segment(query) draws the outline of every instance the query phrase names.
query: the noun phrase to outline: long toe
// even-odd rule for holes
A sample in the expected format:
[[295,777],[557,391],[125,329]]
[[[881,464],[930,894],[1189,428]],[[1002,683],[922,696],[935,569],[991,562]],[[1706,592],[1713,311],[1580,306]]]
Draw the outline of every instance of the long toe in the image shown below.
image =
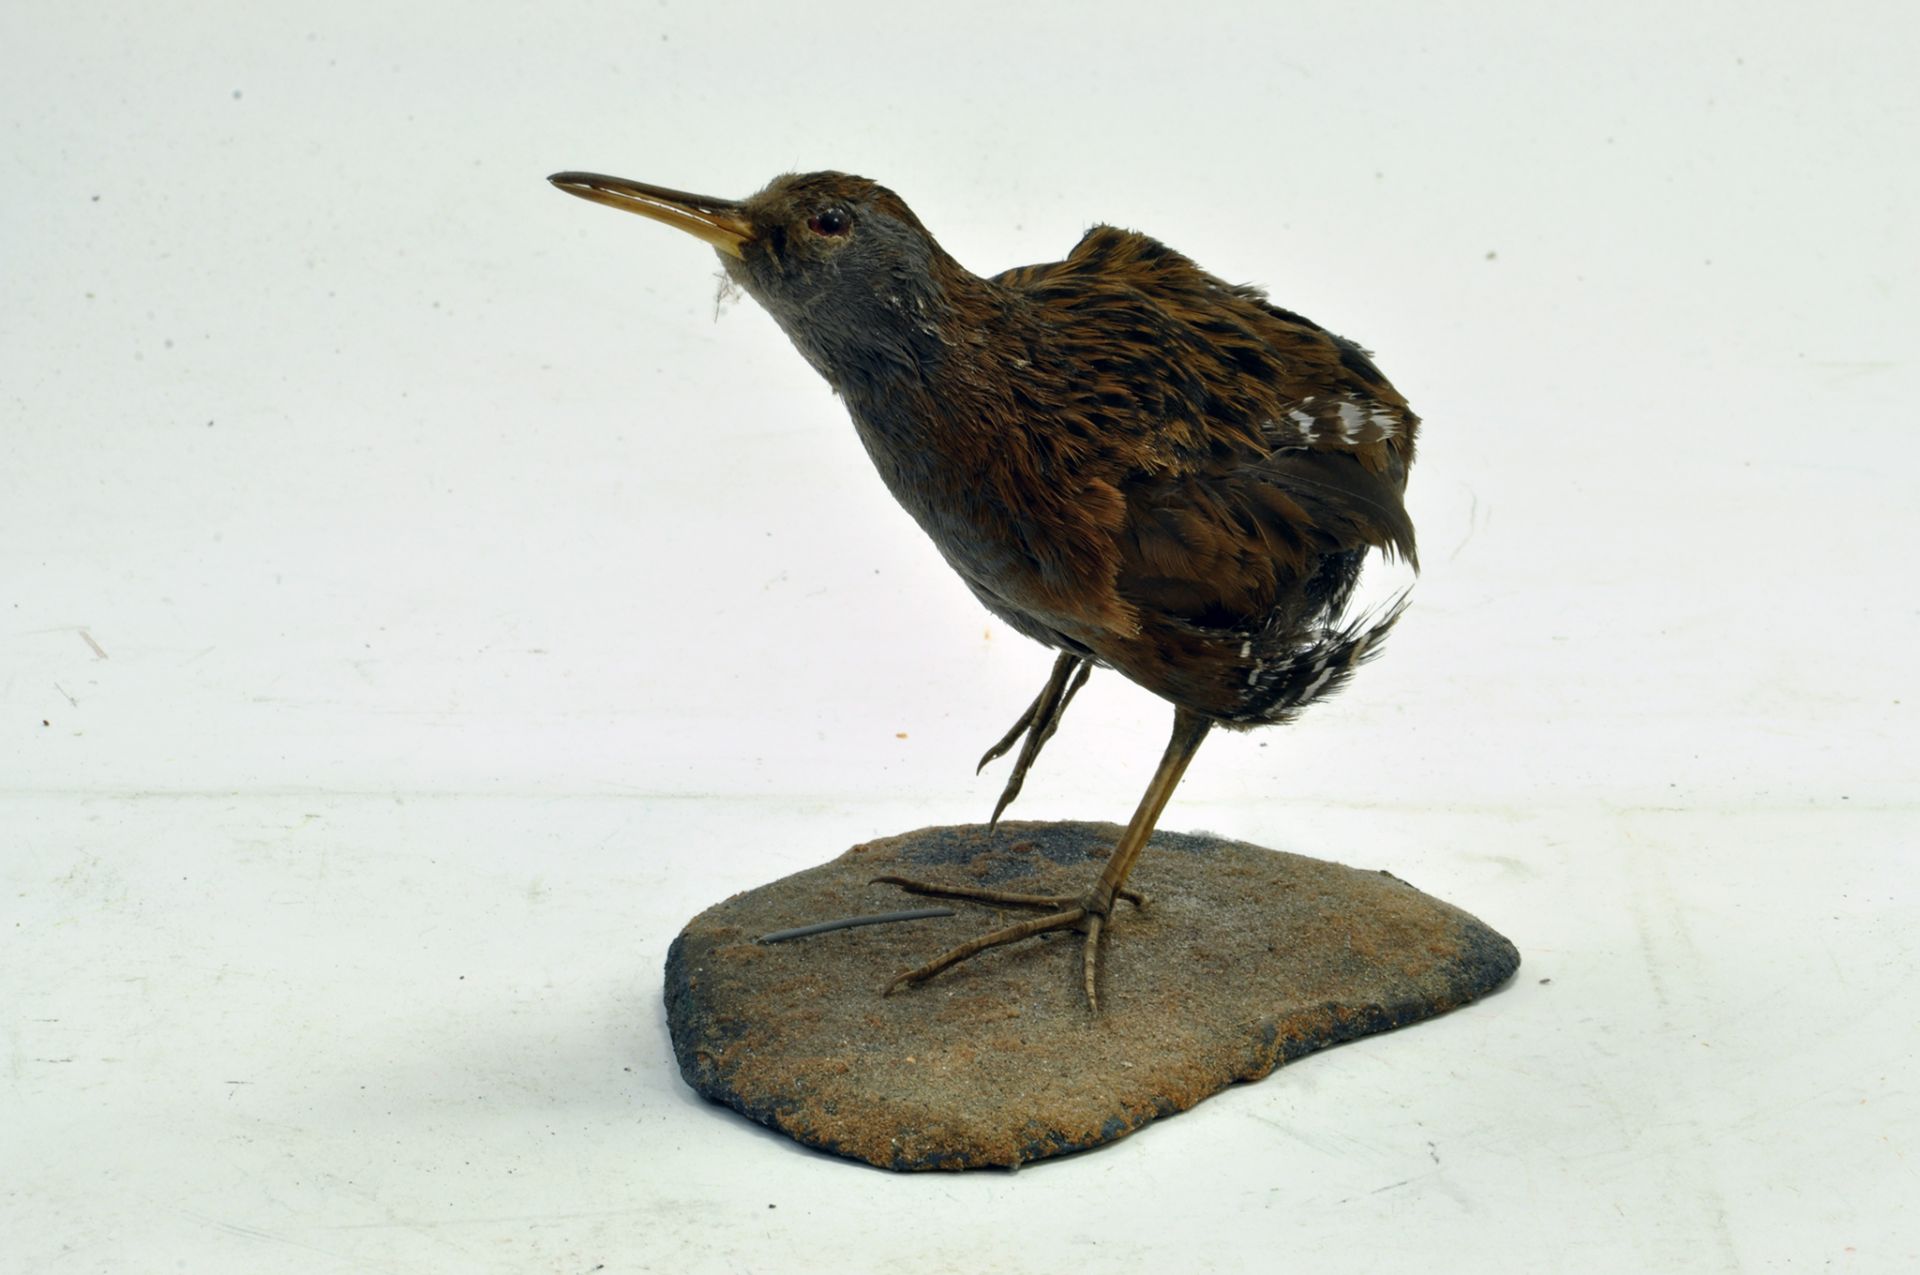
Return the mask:
[[899,988],[924,982],[945,970],[982,952],[1055,930],[1079,928],[1089,915],[1085,909],[1076,905],[1065,910],[1048,914],[986,933],[950,949],[922,965],[897,976],[883,989],[883,995],[890,995]]
[[1002,905],[1057,909],[1079,904],[1080,896],[1036,895],[978,887],[962,886],[920,881],[895,875],[884,875],[870,879],[869,884],[888,884],[919,895],[971,900]]

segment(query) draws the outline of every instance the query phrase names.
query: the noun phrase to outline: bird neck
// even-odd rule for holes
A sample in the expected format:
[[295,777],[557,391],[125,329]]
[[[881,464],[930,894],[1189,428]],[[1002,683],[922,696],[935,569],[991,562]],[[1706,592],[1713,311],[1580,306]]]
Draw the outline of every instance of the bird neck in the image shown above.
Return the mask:
[[930,271],[894,277],[880,291],[869,322],[838,332],[839,347],[807,355],[843,398],[870,452],[892,485],[900,465],[919,474],[926,465],[962,465],[987,442],[990,429],[984,399],[1005,373],[989,366],[996,335],[1007,309],[996,285],[969,272],[937,249]]
[[997,534],[1021,500],[1020,475],[1047,464],[1034,457],[1033,403],[1021,400],[1020,377],[1042,375],[1034,362],[1051,363],[1035,351],[1045,344],[1028,308],[1004,288],[954,265],[934,292],[918,296],[908,291],[889,347],[904,352],[898,359],[863,361],[857,376],[827,376],[841,395],[866,450],[892,494],[965,574],[961,544]]
[[838,393],[850,401],[878,402],[938,380],[956,352],[981,325],[991,283],[972,274],[935,246],[922,268],[893,270],[860,279],[857,301],[825,323],[812,314],[797,315],[798,322],[787,325],[789,336]]

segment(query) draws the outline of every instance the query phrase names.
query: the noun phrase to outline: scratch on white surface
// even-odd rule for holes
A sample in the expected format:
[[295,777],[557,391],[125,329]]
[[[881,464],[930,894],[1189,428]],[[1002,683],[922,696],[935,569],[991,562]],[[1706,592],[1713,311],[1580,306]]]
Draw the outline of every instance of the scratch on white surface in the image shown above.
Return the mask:
[[641,1205],[581,1211],[548,1211],[506,1214],[491,1214],[450,1218],[418,1218],[394,1217],[384,1221],[327,1225],[324,1229],[341,1232],[403,1229],[424,1232],[449,1228],[572,1221],[654,1216],[673,1211],[660,1205]]
[[57,682],[52,684],[55,690],[73,707],[78,707],[78,700]]
[[1903,365],[1897,360],[1817,360],[1811,362],[1811,366],[1823,369],[1832,374],[1828,379],[1834,382],[1840,382],[1866,376],[1879,374],[1899,369]]
[[[1430,1171],[1413,1175],[1384,1185],[1366,1192],[1366,1196],[1378,1196],[1435,1176],[1442,1171],[1436,1168]],[[1350,1203],[1364,1197],[1356,1195],[1347,1197],[1339,1201],[1340,1205]]]
[[1540,874],[1537,866],[1513,855],[1468,852],[1462,855],[1463,858],[1476,860],[1497,866],[1516,879],[1529,880],[1537,878]]
[[110,658],[104,649],[85,627],[78,629],[79,635],[91,649],[99,660],[106,660]]
[[398,1268],[370,1262],[361,1256],[319,1246],[261,1229],[228,1222],[187,1208],[180,1208],[181,1215],[214,1229],[246,1238],[261,1240],[321,1254],[368,1269],[384,1271],[399,1275]]
[[1641,957],[1641,965],[1655,1000],[1663,1010],[1671,1008],[1662,971],[1662,963],[1657,952],[1644,898],[1636,892],[1631,898],[1631,916]]
[[1466,487],[1469,497],[1468,523],[1466,531],[1448,556],[1449,563],[1456,560],[1476,534],[1480,527],[1480,507],[1476,491],[1470,485]]

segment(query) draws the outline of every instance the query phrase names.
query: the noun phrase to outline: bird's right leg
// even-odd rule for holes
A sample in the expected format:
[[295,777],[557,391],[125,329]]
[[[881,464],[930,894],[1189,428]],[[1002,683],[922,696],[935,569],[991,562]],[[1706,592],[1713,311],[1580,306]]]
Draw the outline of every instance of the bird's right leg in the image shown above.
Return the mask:
[[989,822],[989,828],[996,825],[1001,815],[1021,791],[1027,771],[1048,739],[1052,736],[1073,696],[1090,676],[1091,661],[1082,656],[1062,652],[1058,657],[1043,689],[1005,736],[986,752],[976,769],[976,773],[1009,750],[1024,733],[1025,740]]
[[914,893],[1032,907],[1045,911],[1044,915],[978,936],[893,979],[882,994],[924,982],[945,970],[984,951],[1052,931],[1072,929],[1083,933],[1082,982],[1089,1009],[1098,1012],[1097,975],[1102,935],[1116,900],[1125,899],[1139,906],[1142,897],[1124,885],[1136,861],[1145,848],[1166,805],[1212,723],[1202,715],[1177,706],[1173,732],[1162,759],[1131,820],[1092,890],[1081,896],[1026,895],[974,887],[945,886],[893,876],[877,877],[874,883],[893,884]]

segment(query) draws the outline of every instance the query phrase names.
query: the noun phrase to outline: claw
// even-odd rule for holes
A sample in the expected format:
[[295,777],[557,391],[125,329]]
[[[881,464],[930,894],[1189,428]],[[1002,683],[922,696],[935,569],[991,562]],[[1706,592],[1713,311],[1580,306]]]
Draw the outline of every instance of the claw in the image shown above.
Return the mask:
[[1103,926],[1104,919],[1098,912],[1087,916],[1086,935],[1083,946],[1083,985],[1090,1012],[1097,1014],[1099,1009],[1096,988],[1096,977],[1098,964],[1099,942]]
[[1024,734],[1026,739],[989,820],[989,829],[995,827],[1004,811],[1020,793],[1027,773],[1044,744],[1052,737],[1070,701],[1090,676],[1091,662],[1080,656],[1061,654],[1056,660],[1048,681],[1011,730],[983,756],[975,774],[1003,754]]

